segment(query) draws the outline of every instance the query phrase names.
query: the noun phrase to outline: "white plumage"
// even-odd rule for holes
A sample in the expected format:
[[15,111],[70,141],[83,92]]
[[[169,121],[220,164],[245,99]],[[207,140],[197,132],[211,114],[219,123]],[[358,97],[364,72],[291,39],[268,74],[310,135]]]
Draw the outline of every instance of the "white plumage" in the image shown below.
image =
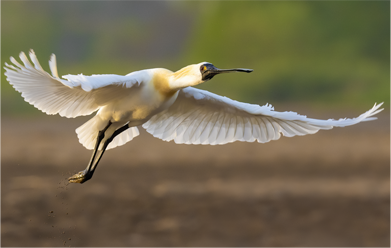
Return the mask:
[[121,96],[122,88],[130,88],[134,85],[139,85],[138,76],[142,81],[142,76],[131,74],[126,76],[112,75],[94,75],[90,76],[78,75],[66,75],[62,77],[68,80],[59,79],[57,72],[56,58],[53,53],[49,62],[52,76],[43,70],[38,61],[33,51],[30,51],[30,57],[34,64],[32,65],[24,53],[20,53],[20,58],[25,65],[20,64],[11,56],[10,61],[17,67],[15,67],[6,63],[6,70],[5,74],[8,80],[16,90],[22,93],[22,97],[28,102],[47,114],[58,114],[61,116],[71,118],[84,115],[88,115],[95,111],[100,107]]
[[24,53],[20,53],[21,64],[11,57],[12,66],[6,63],[5,72],[7,79],[16,90],[22,93],[22,97],[28,102],[47,114],[58,114],[69,118],[84,115],[88,115],[98,110],[97,115],[76,130],[80,142],[88,149],[93,149],[99,132],[103,130],[110,123],[105,133],[105,137],[99,146],[101,150],[105,141],[118,129],[126,124],[129,128],[119,134],[107,147],[108,149],[123,145],[137,136],[139,132],[136,126],[142,125],[152,135],[163,140],[183,144],[208,144],[213,145],[230,143],[236,141],[258,142],[263,143],[280,138],[281,133],[285,136],[289,137],[316,133],[319,129],[330,129],[335,126],[342,127],[376,119],[372,116],[382,111],[381,104],[375,104],[373,108],[356,118],[335,120],[320,120],[308,118],[293,112],[276,112],[271,105],[262,106],[235,101],[209,92],[191,87],[211,79],[216,74],[232,71],[251,72],[247,69],[241,69],[221,70],[206,62],[188,66],[176,72],[158,68],[133,72],[125,76],[113,75],[67,75],[60,79],[57,72],[56,59],[54,53],[50,59],[49,64],[52,75],[43,70],[33,50],[29,53],[32,65]]
[[366,121],[376,119],[372,116],[380,111],[378,109],[382,104],[376,105],[370,110],[356,118],[352,119],[328,120],[322,120],[312,119],[294,112],[279,112],[273,111],[273,107],[269,105],[262,106],[237,102],[226,97],[222,97],[206,91],[189,87],[181,90],[175,103],[168,109],[152,117],[143,127],[155,137],[168,141],[173,140],[177,143],[182,144],[208,144],[213,145],[230,143],[236,141],[243,141],[252,142],[256,140],[261,143],[279,139],[281,132],[284,136],[291,137],[297,135],[303,135],[316,133],[319,129],[331,129],[333,126],[342,127],[356,124],[362,121]]

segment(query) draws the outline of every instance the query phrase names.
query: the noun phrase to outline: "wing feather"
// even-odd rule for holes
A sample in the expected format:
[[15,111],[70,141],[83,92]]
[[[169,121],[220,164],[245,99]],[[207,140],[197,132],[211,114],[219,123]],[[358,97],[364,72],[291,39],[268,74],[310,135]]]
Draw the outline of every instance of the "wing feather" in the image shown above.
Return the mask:
[[224,119],[225,112],[219,112],[217,116],[211,131],[208,139],[210,144],[213,145],[217,142],[217,138],[220,131],[221,130]]
[[215,123],[216,117],[216,115],[219,113],[214,112],[210,114],[208,121],[204,121],[202,133],[200,135],[200,144],[206,143],[209,137],[213,127]]
[[330,129],[335,126],[342,127],[356,124],[360,122],[375,119],[374,115],[381,111],[380,107],[382,104],[375,104],[373,108],[356,118],[351,119],[327,120],[320,120],[308,118],[293,112],[276,112],[271,105],[266,105],[262,106],[238,102],[225,97],[222,97],[209,92],[189,87],[181,90],[176,101],[171,107],[151,118],[143,127],[154,136],[167,141],[173,140],[177,143],[194,144],[224,144],[236,141],[243,141],[252,142],[256,140],[261,143],[279,139],[282,134],[288,137],[299,135],[313,134],[322,129]]
[[215,144],[223,143],[226,137],[227,132],[228,130],[227,125],[228,127],[230,123],[228,122],[231,121],[227,118],[229,118],[229,115],[227,113],[223,112],[223,117],[221,121],[221,125],[219,130],[218,131],[217,138],[216,136]]
[[236,130],[236,117],[233,115],[231,115],[230,122],[229,130],[228,130],[226,138],[225,143],[228,143],[233,142],[235,136]]
[[194,119],[199,121],[194,122],[193,127],[190,133],[189,134],[189,138],[190,142],[194,141],[198,136],[196,134],[197,131],[200,126],[203,122],[203,121],[207,115],[200,109],[198,109],[197,114],[194,118]]
[[243,133],[244,132],[243,127],[243,123],[241,117],[241,116],[237,115],[239,116],[235,116],[236,120],[236,125],[235,136],[235,140],[242,141]]
[[[172,132],[176,131],[176,133],[182,133],[182,128],[188,125],[185,124],[189,116],[191,116],[194,112],[198,111],[196,109],[192,109],[189,113],[184,113],[180,116],[178,117],[176,123],[178,124],[175,126],[171,126],[170,123],[164,128],[163,135],[170,136],[171,136]],[[184,133],[187,128],[184,128],[183,131],[183,135]]]
[[250,119],[251,118],[245,117],[247,118],[243,118],[244,122],[245,122],[244,127],[244,141],[251,142],[255,141],[255,139],[253,135],[252,128],[253,130],[252,125]]
[[197,121],[193,132],[191,138],[190,142],[193,144],[193,143],[197,142],[197,139],[198,141],[201,133],[204,128],[206,123],[205,120],[210,117],[207,113],[202,112],[197,119],[199,121]]
[[113,75],[94,75],[90,76],[78,75],[67,75],[62,77],[68,80],[59,79],[56,64],[56,58],[54,54],[50,57],[49,65],[52,75],[44,71],[32,49],[29,54],[32,64],[24,52],[20,53],[19,57],[23,64],[20,64],[15,58],[11,57],[10,60],[14,65],[5,64],[5,75],[10,83],[22,96],[26,101],[47,114],[57,114],[67,117],[73,117],[90,114],[111,101],[129,95],[129,91],[125,90],[141,84],[148,76],[146,71],[140,71],[129,74],[125,76]]
[[265,143],[273,139],[274,137],[274,129],[271,123],[265,118],[257,118],[255,117],[256,124],[258,124],[257,126],[259,129],[260,134],[261,134],[259,139],[257,141],[261,143]]
[[201,111],[197,108],[188,118],[190,122],[190,124],[188,128],[186,130],[184,134],[184,139],[188,141],[188,143],[191,139],[194,133],[194,132],[198,125],[196,124],[198,123],[191,120],[195,120],[200,117]]
[[260,129],[258,125],[256,124],[255,119],[256,118],[252,117],[250,118],[249,119],[251,124],[252,132],[254,140],[254,141],[258,139],[260,135],[259,136],[260,130]]
[[206,117],[203,119],[194,136],[195,136],[195,140],[193,144],[201,144],[201,137],[203,133],[204,133],[207,128],[209,122],[213,116],[213,114],[211,113],[206,113]]
[[210,117],[209,121],[207,122],[205,122],[205,126],[203,131],[202,132],[200,136],[200,144],[209,144],[209,138],[219,114],[218,112],[213,112]]

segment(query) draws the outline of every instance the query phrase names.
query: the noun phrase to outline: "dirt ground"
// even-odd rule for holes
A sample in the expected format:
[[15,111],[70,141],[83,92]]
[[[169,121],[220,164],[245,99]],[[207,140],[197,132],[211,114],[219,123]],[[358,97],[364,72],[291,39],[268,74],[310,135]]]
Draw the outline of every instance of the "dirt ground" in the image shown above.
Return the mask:
[[[355,126],[335,129],[301,137],[285,138],[264,144],[237,142],[222,146],[177,145],[156,139],[141,129],[141,135],[126,145],[106,152],[92,179],[84,184],[67,184],[65,179],[86,167],[92,153],[78,143],[74,129],[82,124],[87,118],[68,119],[55,116],[46,116],[30,119],[3,117],[1,125],[1,177],[2,181],[1,221],[1,246],[107,246],[296,246],[390,246],[390,144],[389,113],[381,113],[377,121],[362,123]],[[355,116],[359,113],[346,113],[309,115],[316,118]]]

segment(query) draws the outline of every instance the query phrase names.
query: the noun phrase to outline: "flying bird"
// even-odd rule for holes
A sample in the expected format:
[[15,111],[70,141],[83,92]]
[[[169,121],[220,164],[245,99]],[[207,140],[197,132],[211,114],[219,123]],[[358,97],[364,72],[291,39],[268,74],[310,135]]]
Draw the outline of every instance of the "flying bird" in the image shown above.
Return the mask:
[[91,178],[105,150],[123,145],[139,135],[138,126],[142,125],[150,134],[165,141],[173,141],[178,144],[201,144],[220,145],[238,141],[256,142],[263,143],[279,139],[282,134],[289,137],[316,133],[319,129],[330,129],[334,127],[342,127],[376,119],[372,116],[384,109],[379,109],[382,104],[375,104],[372,109],[353,119],[325,120],[314,119],[292,112],[276,112],[269,103],[263,106],[235,101],[225,97],[192,87],[210,80],[218,74],[237,72],[251,73],[252,69],[219,69],[207,62],[189,65],[175,72],[162,68],[148,69],[132,72],[124,76],[111,74],[86,76],[82,74],[58,76],[56,58],[52,53],[49,62],[51,75],[43,70],[33,50],[28,53],[32,63],[22,51],[19,56],[23,64],[11,57],[12,65],[5,63],[5,74],[10,84],[19,92],[26,101],[45,113],[51,115],[58,114],[64,117],[72,118],[91,114],[96,111],[96,115],[76,130],[79,142],[88,149],[94,150],[86,169],[70,177],[68,181],[72,183],[83,183]]

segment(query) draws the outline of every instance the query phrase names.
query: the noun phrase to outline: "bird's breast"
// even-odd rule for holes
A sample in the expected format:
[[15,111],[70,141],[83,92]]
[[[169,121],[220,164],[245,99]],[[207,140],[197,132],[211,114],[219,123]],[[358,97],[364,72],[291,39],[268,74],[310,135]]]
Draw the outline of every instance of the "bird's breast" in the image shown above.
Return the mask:
[[151,84],[153,88],[153,90],[165,99],[169,99],[178,91],[176,90],[171,88],[170,85],[170,80],[169,82],[170,77],[173,73],[170,71],[166,69],[155,69],[151,80]]
[[119,122],[128,121],[138,123],[142,123],[147,121],[154,115],[166,109],[172,105],[177,98],[178,92],[174,92],[171,96],[167,95],[163,95],[152,87],[145,86],[138,92],[113,104],[109,106],[105,106],[104,110],[102,109],[101,115],[105,115],[113,122]]

